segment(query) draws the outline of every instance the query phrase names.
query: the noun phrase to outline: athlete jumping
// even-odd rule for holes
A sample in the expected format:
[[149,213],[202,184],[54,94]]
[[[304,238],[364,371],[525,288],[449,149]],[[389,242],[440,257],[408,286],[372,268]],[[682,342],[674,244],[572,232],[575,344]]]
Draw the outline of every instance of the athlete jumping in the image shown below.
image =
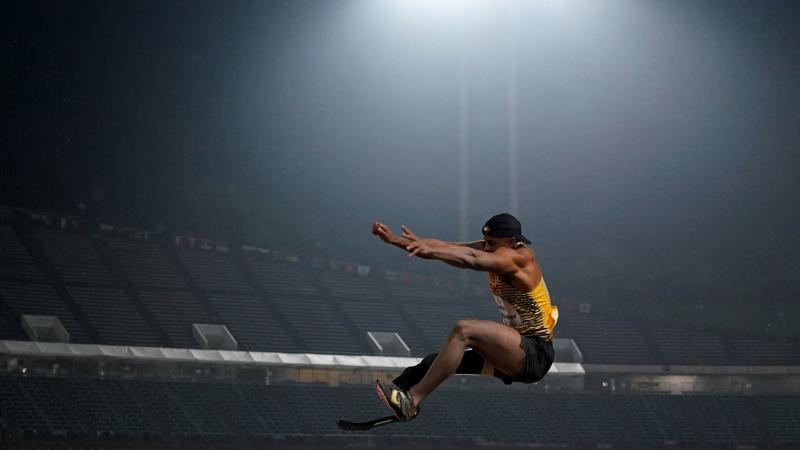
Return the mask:
[[[393,412],[397,421],[407,421],[415,418],[424,399],[445,380],[456,373],[489,375],[502,379],[507,385],[513,382],[532,383],[541,379],[551,367],[554,357],[552,340],[554,327],[558,318],[558,309],[551,305],[549,294],[534,252],[526,244],[532,243],[522,235],[520,222],[510,214],[505,213],[492,216],[482,228],[483,241],[452,243],[434,239],[422,239],[403,225],[401,237],[396,236],[389,227],[380,222],[374,222],[371,231],[385,242],[406,250],[409,256],[441,261],[459,268],[487,272],[490,290],[500,312],[502,323],[484,320],[464,319],[456,322],[439,353],[429,354],[417,365],[404,370],[402,374],[393,380],[394,388],[376,381],[376,389],[381,399]],[[371,427],[386,423],[387,418],[374,420]]]

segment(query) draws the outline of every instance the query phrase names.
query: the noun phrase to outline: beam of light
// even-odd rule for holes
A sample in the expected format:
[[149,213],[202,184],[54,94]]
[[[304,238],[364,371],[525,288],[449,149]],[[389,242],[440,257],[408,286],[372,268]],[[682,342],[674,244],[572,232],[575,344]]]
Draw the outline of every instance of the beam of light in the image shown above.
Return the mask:
[[410,10],[427,11],[440,11],[444,13],[452,13],[460,10],[464,10],[476,7],[482,3],[486,3],[486,0],[480,1],[482,0],[400,0],[401,3]]
[[418,19],[423,18],[429,20],[442,21],[462,19],[479,15],[481,11],[485,11],[497,5],[497,0],[493,2],[489,0],[393,0],[393,6],[397,8],[399,13],[411,16]]
[[478,17],[484,14],[490,14],[495,11],[511,8],[521,11],[532,9],[541,11],[566,12],[576,0],[389,0],[395,8],[409,14],[441,19],[464,17]]

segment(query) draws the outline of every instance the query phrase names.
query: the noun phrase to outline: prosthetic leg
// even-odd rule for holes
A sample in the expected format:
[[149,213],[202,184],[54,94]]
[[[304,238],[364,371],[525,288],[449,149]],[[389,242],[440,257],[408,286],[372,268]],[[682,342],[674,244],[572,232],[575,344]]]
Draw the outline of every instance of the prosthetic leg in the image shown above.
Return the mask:
[[[467,349],[456,371],[456,374],[490,375],[499,378],[506,384],[511,384],[511,379],[501,372],[490,367],[485,367],[485,360],[478,352],[472,349]],[[425,375],[439,353],[434,353],[426,356],[419,364],[407,368],[397,377],[392,382],[401,389],[407,391],[417,384]]]
[[[467,348],[457,369],[456,374],[490,375],[499,378],[506,384],[511,384],[511,379],[500,371],[491,367],[487,367],[484,359],[477,351]],[[426,356],[419,364],[407,368],[397,377],[393,381],[394,385],[406,392],[421,381],[437,357],[438,353],[434,353]],[[394,414],[364,422],[354,422],[342,420],[337,421],[337,426],[341,429],[348,431],[367,431],[376,427],[400,421]]]

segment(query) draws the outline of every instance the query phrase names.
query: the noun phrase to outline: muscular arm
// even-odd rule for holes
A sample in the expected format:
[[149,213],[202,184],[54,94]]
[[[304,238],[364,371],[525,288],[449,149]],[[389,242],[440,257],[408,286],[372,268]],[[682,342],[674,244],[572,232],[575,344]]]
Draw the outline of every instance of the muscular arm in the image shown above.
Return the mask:
[[[475,251],[470,242],[454,242],[452,243],[434,239],[420,239],[418,242],[422,243],[431,248],[442,250],[446,253],[448,248],[463,249],[471,251]],[[404,250],[408,251],[409,246],[415,241],[402,237],[395,236],[386,241],[386,242]],[[450,265],[460,268],[468,268],[464,264],[456,260],[450,260],[442,259],[442,261]],[[426,254],[415,254],[423,259],[437,259],[430,255]]]
[[[513,273],[520,269],[519,256],[512,249],[499,249],[490,253],[464,246],[447,245],[443,246],[427,246],[423,243],[418,243],[410,248],[411,254],[425,258],[439,260],[456,267],[480,271],[499,273]],[[420,249],[415,254],[414,249]]]
[[[372,232],[386,242],[404,250],[412,243],[412,240],[402,236],[395,235],[386,225],[379,222],[375,222],[372,228]],[[467,242],[448,242],[435,239],[417,239],[432,247],[445,247],[450,246],[467,247],[479,250],[483,248],[483,240]]]
[[[481,250],[483,247],[483,241],[461,242],[450,242],[433,239],[421,239],[420,241],[434,248],[444,248],[448,247],[467,248],[475,250]],[[397,243],[392,244],[401,248],[406,249],[408,245],[410,245],[412,241],[406,238],[400,237]]]
[[455,246],[459,246],[466,247],[477,250],[482,250],[484,247],[484,241],[482,240],[477,240],[479,241],[461,242],[448,242],[448,244]]
[[406,250],[410,256],[415,256],[427,259],[438,260],[459,268],[511,275],[513,285],[518,288],[527,291],[534,288],[541,280],[541,273],[532,251],[526,251],[517,250],[507,247],[500,247],[488,252],[482,250],[485,241],[465,242],[448,242],[432,239],[421,239],[406,227],[402,226],[403,231],[402,236],[395,236],[389,227],[379,222],[375,222],[371,231],[385,242]]
[[[391,235],[393,236],[388,237],[386,241],[388,243],[404,250],[413,242],[411,240],[401,236]],[[424,242],[428,245],[432,247],[446,247],[451,245],[456,246],[460,245],[462,243],[449,243],[444,241],[433,239],[421,239],[420,241]]]

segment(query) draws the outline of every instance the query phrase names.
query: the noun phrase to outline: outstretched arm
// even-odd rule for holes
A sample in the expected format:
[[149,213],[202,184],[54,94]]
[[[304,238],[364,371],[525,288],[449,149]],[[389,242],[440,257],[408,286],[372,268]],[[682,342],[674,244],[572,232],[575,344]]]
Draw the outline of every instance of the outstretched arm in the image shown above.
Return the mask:
[[522,266],[516,260],[518,255],[513,250],[507,249],[499,249],[491,253],[462,246],[433,247],[423,242],[412,242],[407,248],[410,256],[417,256],[422,258],[439,260],[456,267],[480,271],[499,273],[514,273]]
[[525,263],[525,257],[508,248],[501,248],[491,252],[487,252],[466,246],[449,244],[439,245],[442,241],[429,242],[432,240],[421,239],[407,228],[402,226],[403,232],[402,237],[410,243],[404,248],[409,252],[409,256],[416,256],[428,259],[436,259],[456,267],[480,271],[499,273],[513,273],[519,270]]
[[416,239],[424,242],[433,247],[460,246],[476,249],[483,249],[483,241],[459,242],[449,242],[433,239],[422,239],[412,234],[409,229],[401,225],[404,234],[401,236],[396,236],[388,226],[380,222],[374,222],[372,226],[372,233],[380,238],[385,242],[405,250],[411,244],[412,240],[404,236],[406,232],[410,233]]

